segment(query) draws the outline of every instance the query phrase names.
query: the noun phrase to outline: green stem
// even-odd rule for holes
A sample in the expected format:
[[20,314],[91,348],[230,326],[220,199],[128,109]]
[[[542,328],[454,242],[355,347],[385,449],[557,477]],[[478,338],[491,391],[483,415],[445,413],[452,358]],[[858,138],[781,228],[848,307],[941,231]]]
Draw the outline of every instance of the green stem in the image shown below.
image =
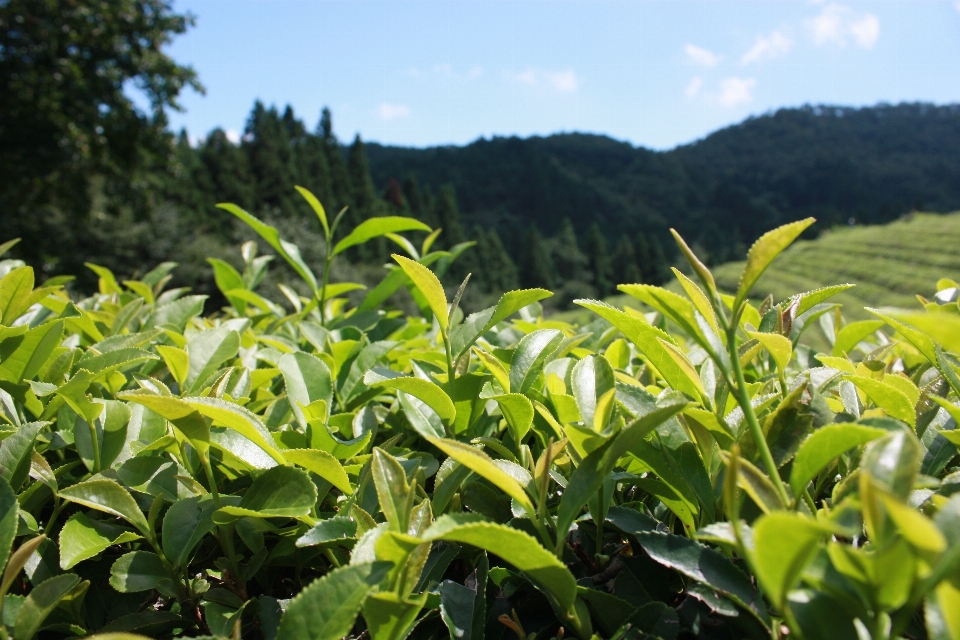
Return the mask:
[[328,282],[330,267],[333,259],[332,252],[331,239],[328,237],[326,244],[326,248],[324,268],[322,279],[322,284],[320,292],[319,310],[321,319],[321,326],[325,326],[325,322],[326,320],[324,308],[326,296],[326,290]]
[[55,507],[43,531],[48,537],[52,537],[53,527],[63,509],[65,508],[66,502],[55,497]]
[[780,477],[779,472],[747,393],[747,388],[736,345],[736,324],[727,329],[728,346],[736,387],[736,397],[743,412],[752,436],[767,472],[781,497],[784,504],[789,504],[790,502],[786,489]]
[[90,431],[91,441],[93,452],[94,461],[93,462],[93,473],[99,473],[101,470],[101,460],[99,440],[97,435],[96,424],[96,419],[92,422],[88,422],[88,427]]
[[221,508],[221,503],[219,494],[212,468],[209,457],[209,452],[204,452],[201,456],[201,463],[208,481],[210,491],[213,496],[214,503],[217,509]]
[[444,343],[448,374],[448,379],[447,384],[450,396],[453,397],[454,393],[455,369],[453,361],[452,350],[451,344],[446,332],[441,331],[442,338]]
[[[234,527],[233,523],[228,525],[220,525],[218,528],[220,545],[227,558],[234,576],[233,576],[244,592],[245,590],[241,579],[233,541]],[[221,509],[221,501],[210,461],[208,452],[204,452],[201,456],[201,463],[204,469],[215,505],[217,509]]]

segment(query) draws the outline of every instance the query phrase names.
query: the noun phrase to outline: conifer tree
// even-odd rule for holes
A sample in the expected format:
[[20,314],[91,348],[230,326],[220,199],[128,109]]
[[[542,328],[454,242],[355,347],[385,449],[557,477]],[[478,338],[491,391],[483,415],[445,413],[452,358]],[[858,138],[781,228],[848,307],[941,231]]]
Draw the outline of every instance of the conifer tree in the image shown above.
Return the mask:
[[585,249],[589,262],[589,267],[593,277],[593,283],[600,296],[607,296],[611,292],[613,284],[611,279],[612,273],[612,263],[608,245],[604,236],[596,222],[594,222],[588,232]]
[[552,246],[551,256],[556,267],[556,272],[562,282],[577,280],[584,282],[590,282],[589,261],[587,257],[581,250],[578,243],[576,233],[569,218],[564,218],[559,233],[549,242]]
[[403,182],[402,189],[404,197],[408,205],[412,217],[425,221],[427,213],[425,207],[424,197],[415,176],[412,173],[407,175]]
[[637,260],[644,283],[659,285],[667,281],[670,275],[669,265],[661,243],[655,234],[638,234],[636,241]]
[[468,265],[468,271],[472,273],[471,284],[475,283],[481,289],[489,293],[499,294],[506,291],[515,289],[519,286],[518,271],[517,267],[506,251],[500,238],[495,229],[484,231],[479,225],[474,227],[472,237],[477,243],[476,247],[461,256],[460,260]]
[[612,264],[612,281],[614,285],[621,284],[630,284],[639,283],[643,282],[641,273],[637,263],[634,247],[627,236],[622,236],[613,255]]
[[[352,206],[347,215],[351,228],[378,214],[378,201],[370,174],[364,145],[359,135],[357,135],[349,151],[347,166]],[[356,257],[363,261],[382,260],[385,256],[385,246],[383,242],[378,241],[358,246]]]
[[331,112],[326,106],[322,111],[316,134],[322,139],[324,151],[329,169],[330,174],[331,192],[330,196],[331,206],[324,202],[324,206],[334,215],[346,206],[352,206],[349,175],[340,145],[334,133]]
[[436,223],[443,231],[438,241],[442,247],[449,248],[463,242],[465,238],[462,227],[455,193],[452,185],[443,185],[433,202],[433,212]]
[[214,207],[217,202],[233,202],[248,210],[255,208],[255,185],[251,175],[248,157],[246,153],[228,139],[226,133],[220,129],[215,129],[196,150],[191,149],[191,154],[198,159],[192,172],[193,184],[187,186],[187,190],[198,194],[199,198],[192,199],[190,203],[181,203],[184,209],[194,212],[201,219],[222,233],[230,228],[231,221],[218,214]]
[[554,282],[556,270],[548,250],[542,237],[536,228],[532,227],[526,238],[526,250],[521,256],[519,275],[521,286],[528,288],[541,287],[550,289],[554,286]]
[[292,152],[288,132],[275,108],[266,109],[261,102],[257,101],[246,125],[246,138],[243,144],[249,159],[251,170],[256,186],[256,200],[259,206],[269,208],[290,211],[291,192],[295,179]]

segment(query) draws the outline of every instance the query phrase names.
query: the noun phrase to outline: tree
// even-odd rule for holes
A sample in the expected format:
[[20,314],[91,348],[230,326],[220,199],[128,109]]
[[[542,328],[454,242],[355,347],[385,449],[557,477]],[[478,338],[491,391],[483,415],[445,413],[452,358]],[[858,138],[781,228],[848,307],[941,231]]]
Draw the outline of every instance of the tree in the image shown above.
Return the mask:
[[439,192],[433,202],[433,216],[436,223],[443,231],[439,239],[442,247],[449,248],[464,241],[465,239],[460,220],[460,215],[455,192],[452,185],[445,185],[440,188]]
[[[68,230],[37,217],[40,210],[60,209],[73,234],[83,235],[83,221],[94,197],[117,195],[126,204],[143,210],[147,196],[136,177],[151,168],[161,173],[171,155],[173,139],[167,128],[166,111],[179,110],[178,97],[185,86],[203,91],[192,68],[178,64],[163,51],[175,35],[184,33],[194,22],[191,16],[174,13],[168,0],[6,0],[0,3],[0,213],[4,235],[28,235],[15,251],[23,257],[37,262],[55,242],[59,256],[70,255],[71,248],[64,245]],[[132,85],[143,93],[150,107],[145,112],[137,108],[126,90]]]
[[612,267],[611,258],[606,240],[598,224],[594,222],[589,229],[586,241],[585,251],[589,261],[589,268],[593,276],[593,283],[600,296],[608,296],[614,286],[611,279],[612,273]]
[[[256,186],[257,207],[278,210],[288,213],[293,210],[294,198],[293,186],[297,181],[296,169],[289,131],[289,124],[285,123],[275,107],[267,108],[258,100],[255,104],[246,124],[243,146],[248,156],[252,173]],[[285,116],[292,117],[288,107],[288,112]]]
[[413,174],[408,174],[404,180],[402,187],[403,195],[408,205],[411,215],[417,219],[424,220],[426,212],[424,198],[416,178]]
[[460,260],[474,263],[469,265],[473,273],[471,284],[475,281],[479,287],[489,293],[497,294],[518,288],[518,268],[506,251],[500,238],[495,229],[485,231],[479,226],[475,226],[473,232],[473,237],[477,243],[476,248],[467,252]]
[[669,279],[670,273],[668,262],[661,243],[655,234],[639,234],[635,240],[637,260],[643,282],[656,285],[660,285]]
[[322,139],[323,147],[329,169],[331,186],[330,203],[322,202],[331,212],[339,212],[343,207],[351,205],[350,180],[340,145],[333,131],[332,115],[329,109],[325,107],[322,111],[320,121],[317,128],[317,136]]
[[553,287],[556,270],[550,255],[540,234],[536,228],[532,227],[527,236],[526,250],[521,257],[519,273],[521,285],[527,288],[541,287],[549,289]]
[[640,283],[643,281],[641,273],[639,269],[633,244],[628,237],[622,236],[613,255],[612,262],[612,277],[614,284],[627,284]]
[[584,282],[590,282],[591,278],[589,271],[589,261],[587,257],[581,250],[578,243],[576,233],[569,218],[564,218],[560,230],[550,241],[551,249],[551,256],[556,267],[556,273],[563,282],[577,280]]

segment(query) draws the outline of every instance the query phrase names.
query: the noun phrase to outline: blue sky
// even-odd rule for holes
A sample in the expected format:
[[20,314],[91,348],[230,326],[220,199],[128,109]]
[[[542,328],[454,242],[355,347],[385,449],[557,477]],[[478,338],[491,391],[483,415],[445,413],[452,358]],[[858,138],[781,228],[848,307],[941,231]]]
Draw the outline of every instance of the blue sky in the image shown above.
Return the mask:
[[344,141],[359,133],[366,140],[413,146],[467,143],[483,135],[540,135],[563,131],[596,132],[659,150],[690,142],[726,125],[780,107],[816,103],[855,105],[908,101],[960,102],[960,0],[808,1],[776,0],[649,1],[631,0],[175,0],[175,9],[196,15],[197,25],[168,49],[179,62],[193,64],[207,89],[206,96],[189,93],[182,100],[186,113],[172,114],[172,125],[199,137],[218,126],[240,136],[254,99],[281,107],[288,104],[313,128],[324,105],[333,111],[335,133]]

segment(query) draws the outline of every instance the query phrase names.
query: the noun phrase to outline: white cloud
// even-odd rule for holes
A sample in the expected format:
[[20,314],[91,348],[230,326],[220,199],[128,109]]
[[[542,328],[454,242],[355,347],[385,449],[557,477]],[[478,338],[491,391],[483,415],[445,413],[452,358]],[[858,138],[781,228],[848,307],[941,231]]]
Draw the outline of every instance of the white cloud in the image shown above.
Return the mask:
[[533,86],[547,86],[561,93],[572,93],[578,90],[580,82],[580,78],[572,68],[560,71],[546,71],[530,67],[518,73],[506,72],[506,77],[513,82]]
[[579,81],[573,69],[569,69],[559,72],[547,74],[547,78],[550,83],[557,91],[564,92],[574,92],[578,89]]
[[706,49],[690,44],[686,44],[685,49],[689,62],[696,65],[708,67],[713,67],[717,65],[722,57]]
[[752,101],[752,90],[756,83],[755,78],[750,78],[728,77],[720,81],[719,90],[719,94],[715,97],[720,105],[727,107],[732,107],[744,103]]
[[401,104],[381,103],[377,108],[377,112],[382,121],[391,121],[399,118],[403,118],[409,116],[411,112],[409,107]]
[[685,91],[687,97],[691,98],[696,97],[699,93],[702,87],[703,83],[703,78],[697,77],[692,78]]
[[240,144],[240,135],[237,130],[229,129],[225,131],[225,136],[229,142],[235,145]]
[[746,64],[774,58],[789,52],[793,44],[792,39],[780,31],[774,31],[768,36],[759,36],[754,45],[741,57],[741,63]]
[[879,19],[876,15],[869,13],[859,14],[847,6],[832,3],[825,6],[820,14],[808,20],[807,25],[817,45],[832,44],[839,46],[846,46],[851,40],[859,47],[869,49],[873,47],[880,35],[880,26]]
[[457,81],[468,81],[479,77],[483,75],[483,68],[478,65],[474,65],[464,72],[459,72],[454,69],[452,65],[448,64],[439,64],[434,67],[434,73],[446,79]]

